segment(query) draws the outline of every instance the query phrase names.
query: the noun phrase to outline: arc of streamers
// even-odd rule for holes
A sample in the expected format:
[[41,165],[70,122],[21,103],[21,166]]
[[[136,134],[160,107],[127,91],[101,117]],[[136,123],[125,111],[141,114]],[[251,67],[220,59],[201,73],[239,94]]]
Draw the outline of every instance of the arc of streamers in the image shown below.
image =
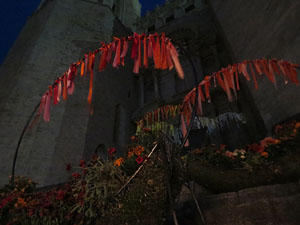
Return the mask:
[[[206,76],[204,80],[198,85],[197,90],[195,88],[188,93],[185,98],[181,106],[182,122],[182,130],[184,131],[189,125],[191,121],[191,113],[195,98],[195,92],[198,91],[199,93],[198,106],[197,114],[202,117],[202,102],[206,101],[210,102],[210,88],[219,86],[226,92],[229,101],[233,101],[233,93],[237,98],[237,91],[240,90],[239,80],[242,75],[247,81],[251,80],[251,76],[254,82],[254,88],[257,90],[259,86],[256,79],[265,74],[269,80],[273,83],[277,90],[277,84],[276,77],[282,77],[287,85],[289,81],[294,84],[299,85],[296,68],[299,69],[299,65],[289,62],[281,60],[273,59],[268,60],[263,58],[258,60],[246,60],[242,62],[227,66],[226,68],[223,68],[219,71],[212,74],[213,75]],[[247,69],[250,69],[251,75],[249,73]],[[204,91],[205,95],[203,93],[203,87]]]
[[[89,85],[89,91],[87,101],[91,106],[93,93],[93,82],[94,76],[95,58],[98,53],[100,56],[100,60],[97,67],[99,72],[103,71],[110,63],[114,68],[118,68],[121,66],[125,66],[125,58],[129,51],[131,56],[134,61],[134,65],[133,72],[137,74],[142,66],[142,59],[144,68],[148,68],[148,59],[153,59],[155,68],[163,70],[167,69],[171,70],[175,67],[179,78],[184,80],[184,73],[181,65],[179,61],[177,50],[172,43],[170,38],[166,37],[163,32],[160,37],[158,33],[147,35],[144,34],[140,35],[134,33],[134,36],[122,37],[123,38],[114,37],[114,40],[110,43],[106,44],[101,41],[101,47],[84,55],[84,57],[77,62],[71,64],[67,71],[61,76],[56,79],[54,83],[50,86],[43,96],[40,103],[41,107],[35,119],[35,123],[42,113],[45,122],[50,122],[50,109],[52,105],[56,105],[60,102],[62,94],[63,100],[67,100],[68,96],[73,94],[75,89],[75,85],[74,81],[79,72],[81,77],[88,76],[90,80]],[[129,48],[129,44],[132,43],[130,50]]]

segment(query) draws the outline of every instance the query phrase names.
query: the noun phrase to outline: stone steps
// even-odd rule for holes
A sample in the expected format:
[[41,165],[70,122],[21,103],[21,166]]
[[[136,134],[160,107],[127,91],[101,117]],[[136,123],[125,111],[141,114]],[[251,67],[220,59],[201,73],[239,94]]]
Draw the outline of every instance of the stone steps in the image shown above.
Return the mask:
[[[282,184],[263,186],[241,190],[237,192],[234,192],[219,194],[204,193],[202,189],[194,185],[194,190],[205,218],[207,225],[300,225],[300,187],[299,183],[290,183],[286,184]],[[200,217],[196,210],[195,204],[187,189],[183,189],[178,202],[176,211],[179,217],[180,225],[191,224],[202,224]]]
[[255,201],[248,202],[230,206],[226,205],[222,207],[212,208],[208,210],[203,209],[207,225],[271,225],[300,225],[300,194],[291,196],[272,198],[267,199],[262,198]]

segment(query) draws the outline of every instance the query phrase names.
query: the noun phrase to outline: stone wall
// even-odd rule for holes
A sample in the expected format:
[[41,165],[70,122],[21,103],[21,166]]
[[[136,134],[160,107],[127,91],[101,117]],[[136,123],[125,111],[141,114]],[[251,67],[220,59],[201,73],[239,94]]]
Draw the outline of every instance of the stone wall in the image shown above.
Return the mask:
[[[300,16],[299,12],[300,2],[289,0],[285,1],[277,0],[266,0],[262,1],[258,0],[249,1],[245,0],[235,1],[211,0],[208,1],[215,16],[218,25],[223,34],[232,53],[234,61],[241,61],[245,59],[255,59],[264,57],[268,59],[273,58],[282,59],[296,63],[300,63],[300,35],[299,30],[300,26],[299,22]],[[278,91],[276,91],[273,84],[265,77],[258,79],[259,87],[258,91],[254,91],[254,86],[252,82],[248,83],[248,86],[254,99],[256,105],[263,119],[266,126],[269,130],[274,124],[279,122],[300,112],[300,88],[293,84],[284,85],[283,78],[276,77],[278,85]]]
[[[75,62],[90,50],[98,49],[100,41],[109,42],[113,35],[127,36],[130,32],[115,17],[111,9],[96,2],[80,0],[56,0],[54,1],[45,1],[42,7],[30,18],[0,69],[0,169],[1,173],[0,180],[0,185],[7,183],[11,170],[14,153],[23,128],[47,87],[59,76],[67,70],[70,63]],[[52,107],[50,123],[39,122],[33,129],[27,131],[21,146],[16,169],[16,173],[30,177],[41,185],[46,185],[64,182],[69,175],[64,169],[67,163],[77,166],[80,159],[86,156],[90,156],[99,143],[114,144],[112,127],[114,127],[116,105],[123,101],[125,110],[131,111],[134,106],[126,103],[134,99],[134,92],[129,94],[135,79],[127,69],[120,68],[118,71],[109,67],[104,73],[95,73],[93,102],[94,110],[94,116],[89,116],[89,110],[87,100],[89,82],[89,77],[76,78],[74,96],[69,96],[67,101],[61,103],[56,107]],[[125,136],[130,134],[125,131]],[[116,34],[114,27],[118,30]],[[96,60],[100,60],[97,55]]]
[[[295,183],[279,184],[246,189],[241,190],[237,192],[224,193],[220,194],[211,194],[201,186],[197,185],[191,185],[202,211],[205,222],[206,225],[261,225],[265,224],[272,225],[298,225],[300,218],[300,189],[299,182]],[[202,221],[190,192],[185,186],[181,192],[176,205],[176,210],[179,224],[184,225],[192,224],[203,225]]]

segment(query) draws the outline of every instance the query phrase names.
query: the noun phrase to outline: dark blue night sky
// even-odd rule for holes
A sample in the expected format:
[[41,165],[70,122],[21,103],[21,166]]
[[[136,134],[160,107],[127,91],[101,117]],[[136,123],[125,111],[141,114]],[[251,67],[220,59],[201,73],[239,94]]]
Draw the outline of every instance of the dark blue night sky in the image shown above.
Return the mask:
[[[0,7],[0,27],[1,31],[0,34],[0,64],[2,63],[9,50],[13,44],[22,28],[25,24],[27,19],[38,6],[41,0],[1,0]],[[164,4],[165,0],[139,0],[142,5],[142,15],[144,15],[147,10],[152,10],[158,5]]]

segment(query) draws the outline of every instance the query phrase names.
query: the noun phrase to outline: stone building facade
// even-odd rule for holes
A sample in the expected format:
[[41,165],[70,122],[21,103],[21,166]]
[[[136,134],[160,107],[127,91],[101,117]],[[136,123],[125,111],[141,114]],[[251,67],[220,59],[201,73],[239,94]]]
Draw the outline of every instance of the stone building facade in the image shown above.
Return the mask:
[[[117,1],[73,0],[44,0],[34,14],[30,17],[4,62],[0,68],[0,140],[0,185],[6,184],[11,173],[13,160],[18,141],[24,127],[48,86],[53,83],[55,79],[63,74],[72,62],[76,62],[86,53],[100,47],[100,41],[109,43],[113,36],[127,36],[132,34],[129,28],[136,19],[135,17],[125,18],[123,13],[133,11],[132,15],[140,15],[140,5],[137,0],[127,1],[121,1],[120,5],[116,5]],[[69,176],[65,169],[67,163],[77,166],[80,159],[89,157],[103,146],[123,146],[127,143],[130,131],[129,114],[136,109],[136,97],[135,86],[136,80],[131,71],[132,66],[131,61],[127,61],[127,66],[118,70],[109,68],[100,73],[95,71],[93,102],[95,114],[90,117],[87,102],[89,77],[76,78],[74,94],[56,107],[51,107],[51,123],[40,122],[33,129],[27,130],[20,146],[16,167],[16,174],[26,175],[30,177],[41,185],[47,185],[65,182]],[[113,125],[117,119],[119,125]],[[119,19],[114,12],[118,13]],[[98,55],[96,61],[100,60]]]
[[[16,147],[24,126],[30,117],[36,105],[49,85],[68,68],[69,63],[76,61],[91,49],[98,49],[100,41],[110,42],[113,36],[130,36],[134,30],[140,33],[164,32],[179,46],[187,52],[196,68],[196,76],[194,76],[191,64],[186,54],[180,50],[180,59],[186,76],[184,80],[178,79],[175,70],[169,71],[155,70],[152,65],[147,69],[142,69],[140,76],[132,75],[132,62],[128,59],[125,67],[117,70],[110,67],[103,72],[95,72],[93,104],[95,115],[90,116],[86,101],[89,82],[87,78],[78,78],[73,96],[53,109],[50,123],[39,123],[32,130],[27,130],[22,141],[17,162],[16,173],[28,176],[43,186],[63,182],[70,176],[65,170],[66,163],[77,165],[80,159],[90,158],[92,154],[97,153],[104,156],[106,147],[115,146],[119,149],[125,148],[131,135],[135,132],[135,122],[147,112],[167,104],[180,104],[184,96],[206,76],[232,63],[246,59],[252,59],[264,57],[277,57],[296,62],[300,60],[297,42],[299,38],[296,26],[291,29],[291,24],[295,25],[299,15],[296,10],[299,6],[299,2],[266,0],[263,4],[258,0],[235,3],[218,0],[169,0],[162,6],[140,18],[141,5],[138,0],[43,0],[37,10],[28,20],[26,25],[0,68],[0,185],[7,183]],[[259,82],[260,88],[257,92],[245,82],[241,81],[241,90],[237,100],[229,104],[226,94],[218,88],[212,89],[212,102],[204,104],[204,116],[214,118],[224,113],[231,112],[243,114],[246,122],[238,127],[233,123],[223,130],[207,135],[205,130],[192,129],[190,141],[192,146],[201,146],[209,143],[226,144],[232,148],[238,147],[245,143],[256,141],[264,137],[274,124],[299,113],[298,87],[280,86],[276,93],[266,79]],[[279,22],[275,23],[275,18],[280,18]],[[174,125],[180,125],[175,120]]]
[[[184,48],[186,52],[191,58],[196,68],[197,76],[194,76],[191,63],[183,51],[180,57],[180,60],[183,66],[185,73],[185,79],[182,80],[177,77],[176,71],[166,71],[154,70],[153,65],[149,69],[144,71],[144,76],[139,76],[139,94],[140,98],[138,111],[134,114],[133,118],[138,118],[145,113],[165,104],[180,104],[187,93],[207,75],[209,75],[232,62],[228,58],[228,52],[224,44],[220,33],[216,26],[212,16],[211,11],[206,1],[200,0],[188,0],[184,1],[175,0],[167,2],[163,5],[158,7],[153,11],[146,14],[137,24],[137,29],[139,33],[144,33],[165,32],[180,48]],[[244,115],[246,124],[237,124],[233,121],[229,121],[229,125],[220,130],[215,130],[208,135],[205,129],[192,129],[190,141],[192,146],[197,147],[211,143],[218,144],[225,144],[231,148],[239,147],[246,143],[257,140],[263,136],[264,128],[257,123],[257,114],[250,105],[243,100],[252,98],[245,93],[240,93],[239,100],[232,103],[228,102],[226,94],[219,87],[211,90],[212,98],[212,102],[203,104],[205,118],[215,118],[226,113],[236,113]],[[177,119],[176,127],[180,126]]]

